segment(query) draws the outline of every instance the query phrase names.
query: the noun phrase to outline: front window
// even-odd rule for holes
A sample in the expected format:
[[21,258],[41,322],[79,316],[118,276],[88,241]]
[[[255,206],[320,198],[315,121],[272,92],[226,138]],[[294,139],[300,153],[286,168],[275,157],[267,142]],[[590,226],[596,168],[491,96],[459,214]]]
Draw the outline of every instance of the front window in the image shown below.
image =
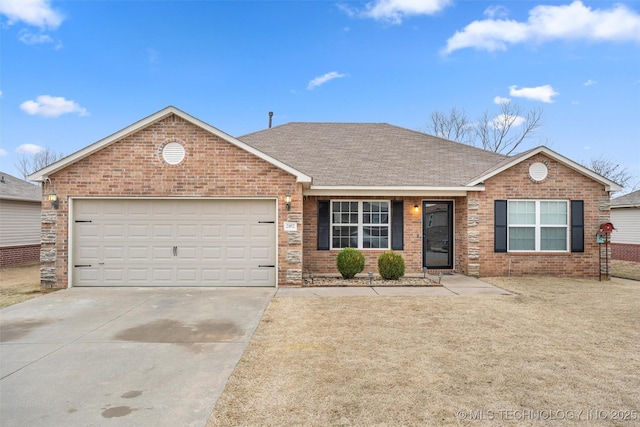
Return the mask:
[[389,201],[331,201],[331,235],[332,249],[339,249],[347,247],[362,249],[389,249]]
[[531,200],[513,200],[508,202],[508,251],[568,251],[568,201]]

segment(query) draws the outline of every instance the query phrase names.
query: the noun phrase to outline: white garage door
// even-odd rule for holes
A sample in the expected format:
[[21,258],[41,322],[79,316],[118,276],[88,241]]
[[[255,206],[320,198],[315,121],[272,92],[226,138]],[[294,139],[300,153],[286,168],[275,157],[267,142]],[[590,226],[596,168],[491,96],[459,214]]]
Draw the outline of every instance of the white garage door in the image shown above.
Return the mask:
[[276,202],[271,200],[144,200],[102,199],[98,200],[81,199],[74,202],[73,234],[73,286],[276,286]]

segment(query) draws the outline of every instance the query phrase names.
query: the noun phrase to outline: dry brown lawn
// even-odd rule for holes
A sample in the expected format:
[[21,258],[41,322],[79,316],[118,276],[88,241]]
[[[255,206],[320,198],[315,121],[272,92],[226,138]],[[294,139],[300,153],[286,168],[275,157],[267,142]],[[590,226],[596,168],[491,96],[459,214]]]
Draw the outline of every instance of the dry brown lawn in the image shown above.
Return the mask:
[[40,283],[39,264],[7,268],[0,268],[0,308],[19,303],[57,290],[58,289],[47,289],[41,288]]
[[514,292],[517,296],[475,297],[409,297],[274,298],[222,394],[207,426],[322,426],[565,425],[572,418],[582,424],[632,426],[640,422],[640,284],[547,278],[495,278],[486,280]]
[[611,260],[611,272],[612,276],[640,281],[640,262],[625,261],[619,260]]

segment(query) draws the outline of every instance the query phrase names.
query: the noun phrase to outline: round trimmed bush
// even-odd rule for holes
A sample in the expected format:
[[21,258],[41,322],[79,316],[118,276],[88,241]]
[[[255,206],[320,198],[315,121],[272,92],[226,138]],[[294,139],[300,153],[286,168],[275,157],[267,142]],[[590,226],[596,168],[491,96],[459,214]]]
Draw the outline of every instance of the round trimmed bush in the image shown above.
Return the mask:
[[399,254],[391,251],[381,254],[378,258],[378,270],[381,277],[386,280],[397,280],[405,274],[405,263],[403,257]]
[[365,263],[365,257],[361,252],[353,248],[344,248],[339,253],[337,257],[337,268],[344,279],[348,279],[353,278],[357,274],[363,271]]

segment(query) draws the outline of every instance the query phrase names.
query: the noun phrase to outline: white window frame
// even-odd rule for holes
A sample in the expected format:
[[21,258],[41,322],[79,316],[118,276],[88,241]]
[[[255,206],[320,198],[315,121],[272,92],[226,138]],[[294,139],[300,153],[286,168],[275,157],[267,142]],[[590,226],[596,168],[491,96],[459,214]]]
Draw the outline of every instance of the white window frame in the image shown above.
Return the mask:
[[[329,226],[330,232],[330,250],[340,250],[344,248],[334,247],[333,242],[334,242],[333,235],[334,226],[352,226],[357,227],[358,235],[358,240],[356,249],[365,251],[374,250],[390,250],[391,244],[391,201],[378,199],[366,200],[337,199],[333,200],[330,200],[330,222]],[[387,227],[387,248],[363,248],[363,229],[370,226],[381,227]],[[334,212],[333,210],[334,202],[358,203],[358,220],[357,224],[338,223],[334,223]],[[388,213],[388,220],[386,224],[382,223],[381,224],[373,223],[364,224],[363,219],[364,215],[363,208],[363,203],[380,203],[382,202],[387,203]]]
[[[570,219],[571,217],[569,200],[555,199],[509,199],[507,202],[507,252],[522,252],[563,253],[570,252]],[[541,224],[540,218],[541,216],[541,202],[562,202],[566,204],[567,208],[566,224]],[[511,224],[509,215],[510,211],[509,207],[511,202],[535,202],[535,224]],[[566,228],[566,248],[555,250],[549,249],[541,250],[541,228]],[[510,233],[512,227],[517,228],[526,228],[524,227],[534,228],[534,241],[535,249],[531,250],[517,249],[511,249]]]

